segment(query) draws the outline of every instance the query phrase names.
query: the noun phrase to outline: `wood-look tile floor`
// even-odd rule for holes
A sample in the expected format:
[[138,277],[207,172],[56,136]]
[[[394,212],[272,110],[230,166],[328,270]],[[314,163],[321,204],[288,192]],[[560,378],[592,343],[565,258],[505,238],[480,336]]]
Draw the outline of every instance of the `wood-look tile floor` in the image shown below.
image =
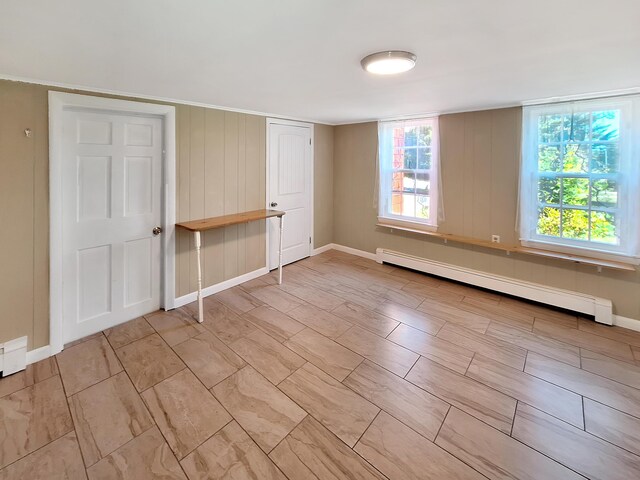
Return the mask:
[[285,267],[284,284],[279,286],[269,274],[205,299],[205,323],[196,324],[194,304],[169,312],[156,312],[68,345],[63,352],[0,381],[0,480],[75,479],[407,479],[640,479],[640,333],[596,324],[588,319],[331,250]]

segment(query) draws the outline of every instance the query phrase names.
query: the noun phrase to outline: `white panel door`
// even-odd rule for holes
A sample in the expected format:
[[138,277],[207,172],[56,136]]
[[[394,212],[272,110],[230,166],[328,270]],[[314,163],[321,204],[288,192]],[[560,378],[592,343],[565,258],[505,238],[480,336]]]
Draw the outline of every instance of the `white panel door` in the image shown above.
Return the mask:
[[[311,252],[311,183],[312,179],[311,160],[311,127],[276,124],[269,124],[269,200],[270,208],[285,211],[283,242],[283,264],[287,264],[309,256]],[[278,266],[278,220],[270,220],[270,270]]]
[[160,304],[161,278],[161,240],[154,228],[161,225],[162,140],[162,122],[160,118],[110,114],[69,110],[64,112],[62,147],[63,290],[64,344],[158,309]]

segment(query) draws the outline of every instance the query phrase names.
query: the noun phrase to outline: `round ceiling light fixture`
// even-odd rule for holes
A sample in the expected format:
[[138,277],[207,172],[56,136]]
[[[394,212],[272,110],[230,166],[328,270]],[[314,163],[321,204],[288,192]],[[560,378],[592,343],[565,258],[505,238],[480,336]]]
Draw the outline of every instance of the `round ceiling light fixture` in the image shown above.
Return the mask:
[[389,75],[401,73],[411,70],[415,66],[417,58],[415,54],[405,51],[384,51],[371,54],[363,58],[361,62],[363,69],[370,73],[380,75]]

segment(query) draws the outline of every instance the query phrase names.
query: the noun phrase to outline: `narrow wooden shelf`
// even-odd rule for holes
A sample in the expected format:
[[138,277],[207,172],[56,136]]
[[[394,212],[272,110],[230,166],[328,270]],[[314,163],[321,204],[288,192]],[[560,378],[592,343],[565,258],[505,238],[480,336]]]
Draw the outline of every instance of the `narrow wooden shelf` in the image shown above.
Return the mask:
[[227,215],[177,223],[176,226],[193,232],[198,231],[204,231],[212,229],[220,228],[237,224],[248,223],[253,221],[275,217],[282,217],[286,213],[281,211],[266,209],[257,210]]
[[636,266],[628,263],[599,259],[586,256],[576,255],[527,247],[507,245],[498,243],[480,240],[474,238],[442,233],[415,229],[410,228],[378,223],[377,226],[394,229],[412,232],[442,239],[448,241],[476,246],[513,253],[551,258],[559,260],[605,268],[624,271],[636,271]]

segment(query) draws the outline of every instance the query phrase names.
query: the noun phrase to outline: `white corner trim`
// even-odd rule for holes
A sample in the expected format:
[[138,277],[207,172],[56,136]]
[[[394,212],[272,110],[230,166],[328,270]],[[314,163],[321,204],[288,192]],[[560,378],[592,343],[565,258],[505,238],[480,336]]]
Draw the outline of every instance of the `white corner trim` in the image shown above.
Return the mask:
[[385,249],[377,248],[378,261],[401,266],[428,273],[464,283],[554,306],[594,316],[597,322],[609,325],[613,324],[612,302],[608,299],[582,293],[550,287],[542,284],[533,283],[458,266],[435,261]]
[[50,345],[45,345],[47,346],[40,347],[26,352],[26,364],[29,365],[45,359],[50,357],[54,355]]
[[640,319],[636,319],[625,317],[618,315],[613,314],[613,325],[616,326],[636,331],[640,332]]
[[[247,273],[202,289],[202,294],[203,298],[254,279],[269,273],[269,268],[264,267]],[[197,292],[193,292],[174,299],[174,309],[196,301],[197,299]]]

